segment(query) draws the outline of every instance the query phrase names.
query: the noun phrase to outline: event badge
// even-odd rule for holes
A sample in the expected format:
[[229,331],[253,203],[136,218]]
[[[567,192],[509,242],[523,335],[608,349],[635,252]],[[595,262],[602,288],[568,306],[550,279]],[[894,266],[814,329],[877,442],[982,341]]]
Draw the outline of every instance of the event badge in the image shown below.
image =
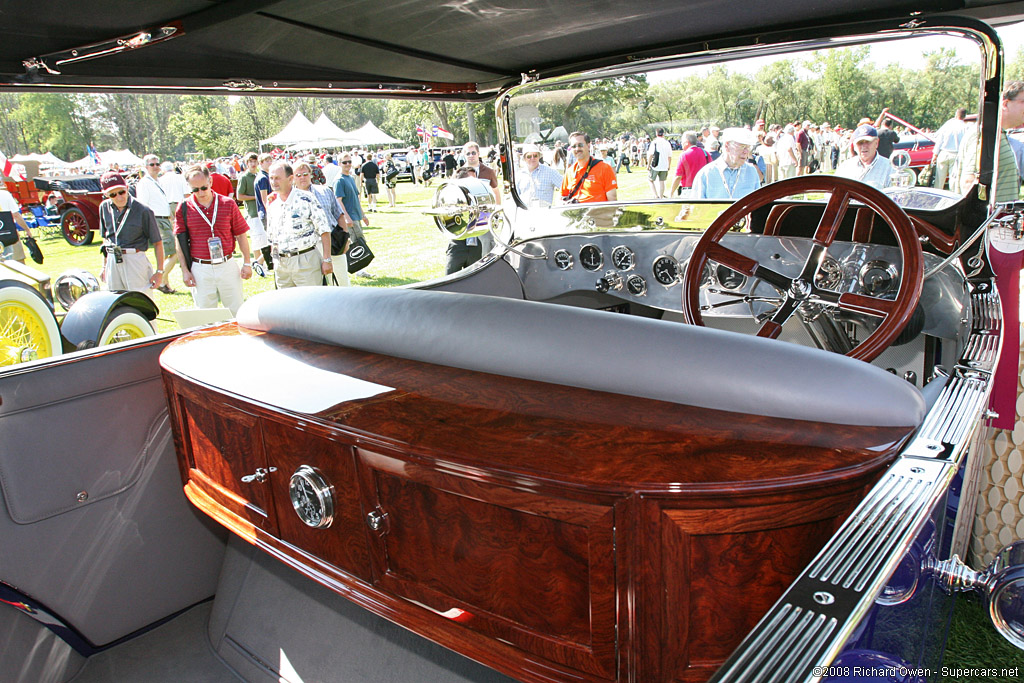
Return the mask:
[[216,261],[224,260],[224,255],[221,238],[217,237],[208,238],[208,244],[211,260]]

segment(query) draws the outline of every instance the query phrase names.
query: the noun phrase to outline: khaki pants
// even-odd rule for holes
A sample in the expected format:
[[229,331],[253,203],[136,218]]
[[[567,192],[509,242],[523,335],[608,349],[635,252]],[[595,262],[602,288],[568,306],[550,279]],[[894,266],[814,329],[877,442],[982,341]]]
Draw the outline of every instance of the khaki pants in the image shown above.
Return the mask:
[[236,315],[243,302],[242,282],[239,267],[232,257],[223,263],[213,265],[194,262],[191,270],[196,282],[196,287],[192,288],[193,299],[197,308],[218,308],[218,302],[231,311],[232,315]]
[[107,256],[105,264],[105,280],[107,289],[113,291],[124,290],[146,292],[151,289],[150,280],[155,272],[145,253],[136,253],[123,254],[123,263],[118,264],[112,252]]
[[277,287],[282,288],[304,286],[323,286],[323,277],[321,269],[322,259],[318,250],[314,248],[307,252],[292,256],[275,257],[275,275]]

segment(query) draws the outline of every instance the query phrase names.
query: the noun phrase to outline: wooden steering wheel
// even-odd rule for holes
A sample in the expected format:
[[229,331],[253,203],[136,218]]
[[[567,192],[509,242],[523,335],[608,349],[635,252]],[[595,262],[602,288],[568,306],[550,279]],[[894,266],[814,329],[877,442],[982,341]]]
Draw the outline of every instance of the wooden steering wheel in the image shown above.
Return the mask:
[[[700,312],[700,287],[705,264],[711,260],[752,278],[758,278],[782,292],[782,303],[762,324],[757,335],[777,339],[784,325],[801,307],[810,305],[841,309],[883,318],[877,328],[845,355],[866,361],[872,361],[893,342],[910,319],[921,296],[923,285],[923,255],[918,236],[908,215],[881,191],[857,181],[828,175],[808,175],[780,181],[763,187],[738,200],[715,220],[699,240],[690,257],[683,280],[682,296],[683,312],[688,323],[704,325]],[[858,200],[878,213],[891,227],[897,239],[902,260],[900,285],[894,301],[861,294],[836,292],[818,287],[816,277],[852,200]],[[739,220],[759,208],[784,197],[811,192],[825,192],[831,195],[814,234],[810,253],[797,277],[788,277],[753,259],[723,246],[720,241]]]

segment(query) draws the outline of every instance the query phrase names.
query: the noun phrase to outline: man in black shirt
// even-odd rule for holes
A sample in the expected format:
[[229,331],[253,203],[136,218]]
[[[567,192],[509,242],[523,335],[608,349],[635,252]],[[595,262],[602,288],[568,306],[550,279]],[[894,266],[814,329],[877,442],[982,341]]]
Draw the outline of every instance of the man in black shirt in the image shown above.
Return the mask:
[[373,158],[373,154],[368,152],[366,161],[362,166],[360,170],[363,180],[364,189],[368,199],[367,210],[370,212],[376,212],[377,208],[377,196],[379,192],[378,175],[380,174],[380,170],[376,162]]
[[879,141],[878,154],[889,159],[892,155],[895,143],[899,142],[900,138],[898,134],[890,127],[888,119],[883,119],[878,130],[878,137]]
[[100,231],[103,242],[104,264],[101,277],[109,290],[131,290],[144,292],[149,289],[161,286],[163,273],[162,268],[154,270],[146,254],[149,246],[153,245],[158,266],[164,264],[164,251],[161,234],[153,211],[141,202],[130,196],[124,178],[118,173],[110,172],[101,177],[101,186],[105,199],[99,206]]

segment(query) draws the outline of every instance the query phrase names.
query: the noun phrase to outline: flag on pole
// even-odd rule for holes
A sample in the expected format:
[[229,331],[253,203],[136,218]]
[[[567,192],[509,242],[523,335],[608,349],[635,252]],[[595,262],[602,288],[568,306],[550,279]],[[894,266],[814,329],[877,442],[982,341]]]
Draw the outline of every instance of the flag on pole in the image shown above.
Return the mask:
[[417,123],[416,129],[416,133],[417,137],[421,139],[426,140],[427,136],[427,133],[423,126]]
[[448,131],[434,124],[433,128],[435,136],[445,138],[450,140],[454,140],[454,135]]
[[20,165],[16,166],[10,162],[4,154],[0,151],[0,168],[2,168],[4,178],[5,177],[9,177],[17,181],[23,181],[26,179],[21,171],[24,167]]
[[100,156],[94,146],[90,144],[87,144],[87,153],[88,155],[95,165],[101,165],[101,161]]

